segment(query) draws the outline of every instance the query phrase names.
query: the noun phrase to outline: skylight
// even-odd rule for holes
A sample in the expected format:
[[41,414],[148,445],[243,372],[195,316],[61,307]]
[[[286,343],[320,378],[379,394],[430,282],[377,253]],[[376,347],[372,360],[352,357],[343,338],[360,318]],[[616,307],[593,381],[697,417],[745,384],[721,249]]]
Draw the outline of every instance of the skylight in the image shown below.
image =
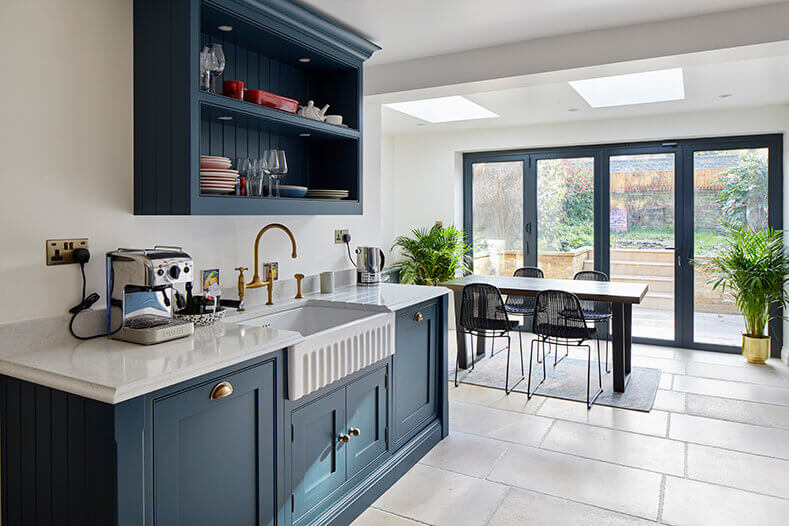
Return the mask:
[[679,100],[685,99],[684,89],[683,72],[682,68],[670,69],[573,81],[569,82],[570,86],[578,92],[592,108],[596,108]]
[[461,96],[444,97],[384,104],[385,107],[395,110],[432,123],[458,121],[499,117],[497,114]]

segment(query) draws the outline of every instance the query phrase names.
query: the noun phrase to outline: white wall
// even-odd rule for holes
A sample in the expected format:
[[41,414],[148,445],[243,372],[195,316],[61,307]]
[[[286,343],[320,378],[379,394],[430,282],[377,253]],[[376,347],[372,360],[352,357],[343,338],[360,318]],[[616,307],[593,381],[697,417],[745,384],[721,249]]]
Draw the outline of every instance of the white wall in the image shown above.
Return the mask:
[[366,106],[364,144],[364,216],[135,217],[132,213],[133,165],[132,47],[132,0],[5,0],[0,3],[0,146],[0,247],[0,289],[3,300],[0,306],[0,323],[62,314],[80,299],[79,269],[77,265],[45,267],[44,241],[49,238],[88,237],[93,257],[87,266],[89,290],[104,294],[103,252],[120,247],[147,247],[158,243],[182,245],[193,257],[197,268],[221,268],[223,286],[235,285],[234,266],[252,266],[254,236],[263,225],[277,220],[294,230],[299,250],[299,259],[291,261],[289,243],[281,232],[268,232],[262,243],[262,260],[279,260],[282,277],[350,267],[343,246],[333,244],[333,228],[350,228],[354,244],[381,244],[380,106]]

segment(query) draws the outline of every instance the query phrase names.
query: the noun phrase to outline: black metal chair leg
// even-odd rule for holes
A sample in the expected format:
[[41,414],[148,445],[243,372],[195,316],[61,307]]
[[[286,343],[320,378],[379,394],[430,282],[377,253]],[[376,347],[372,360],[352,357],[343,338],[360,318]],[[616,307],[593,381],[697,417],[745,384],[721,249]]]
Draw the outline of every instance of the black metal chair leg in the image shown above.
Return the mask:
[[519,333],[519,342],[520,354],[521,368],[522,376],[525,375],[523,353],[522,331],[518,331]]
[[[545,364],[545,360],[543,355],[542,366],[543,364],[543,378],[535,388],[533,392],[531,389],[531,385],[532,369],[534,350],[534,344],[542,342],[538,339],[532,341],[530,345],[529,372],[527,383],[527,399],[530,399],[534,395],[536,391],[545,380],[546,379]],[[537,351],[539,357],[539,347]]]
[[505,394],[509,394],[508,381],[509,383],[509,371],[510,359],[510,355],[509,336],[507,336],[508,341],[507,352],[506,368],[505,381]]
[[611,321],[609,319],[605,321],[606,327],[606,341],[605,346],[606,344],[605,353],[605,367],[606,373],[610,373],[609,362],[609,345],[610,325]]
[[[591,367],[591,345],[583,345],[583,347],[586,347],[588,352],[587,377],[587,409],[589,410],[598,397],[603,392],[602,388],[599,357],[598,360],[598,369],[600,380],[599,388],[593,398],[590,400]],[[598,349],[598,356],[599,354],[599,347]]]

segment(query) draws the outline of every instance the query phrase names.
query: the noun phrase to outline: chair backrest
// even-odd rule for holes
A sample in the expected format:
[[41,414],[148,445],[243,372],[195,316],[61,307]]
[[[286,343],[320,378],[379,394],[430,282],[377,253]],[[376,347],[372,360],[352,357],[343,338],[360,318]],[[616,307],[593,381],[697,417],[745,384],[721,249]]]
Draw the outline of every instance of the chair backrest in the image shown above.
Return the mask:
[[[590,300],[581,300],[581,306],[584,311],[589,312],[593,312],[602,315],[610,315],[612,312],[612,307],[610,302],[606,302]],[[593,270],[584,270],[576,273],[573,279],[576,280],[591,281],[606,282],[610,281],[608,276],[604,272]]]
[[[534,296],[508,295],[506,301],[506,307],[519,307],[529,309],[533,309],[535,301]],[[544,273],[540,268],[527,266],[528,267],[521,267],[514,272],[514,277],[544,278]]]
[[485,331],[506,330],[511,327],[499,289],[492,285],[480,283],[463,286],[460,318],[460,325],[468,331]]
[[527,266],[528,267],[522,267],[518,269],[513,273],[514,277],[544,278],[544,273],[540,268]]
[[558,290],[548,290],[537,293],[533,326],[533,332],[538,335],[563,338],[579,338],[586,339],[590,337],[591,333],[587,327],[580,301],[574,293]]

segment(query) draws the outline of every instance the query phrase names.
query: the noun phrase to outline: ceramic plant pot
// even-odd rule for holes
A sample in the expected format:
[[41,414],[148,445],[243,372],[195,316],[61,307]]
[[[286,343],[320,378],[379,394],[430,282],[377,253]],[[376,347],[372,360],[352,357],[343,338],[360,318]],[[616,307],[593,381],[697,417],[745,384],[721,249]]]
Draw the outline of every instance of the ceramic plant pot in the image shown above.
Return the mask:
[[764,364],[770,355],[770,340],[769,336],[755,337],[743,334],[742,337],[742,349],[743,355],[749,363]]

